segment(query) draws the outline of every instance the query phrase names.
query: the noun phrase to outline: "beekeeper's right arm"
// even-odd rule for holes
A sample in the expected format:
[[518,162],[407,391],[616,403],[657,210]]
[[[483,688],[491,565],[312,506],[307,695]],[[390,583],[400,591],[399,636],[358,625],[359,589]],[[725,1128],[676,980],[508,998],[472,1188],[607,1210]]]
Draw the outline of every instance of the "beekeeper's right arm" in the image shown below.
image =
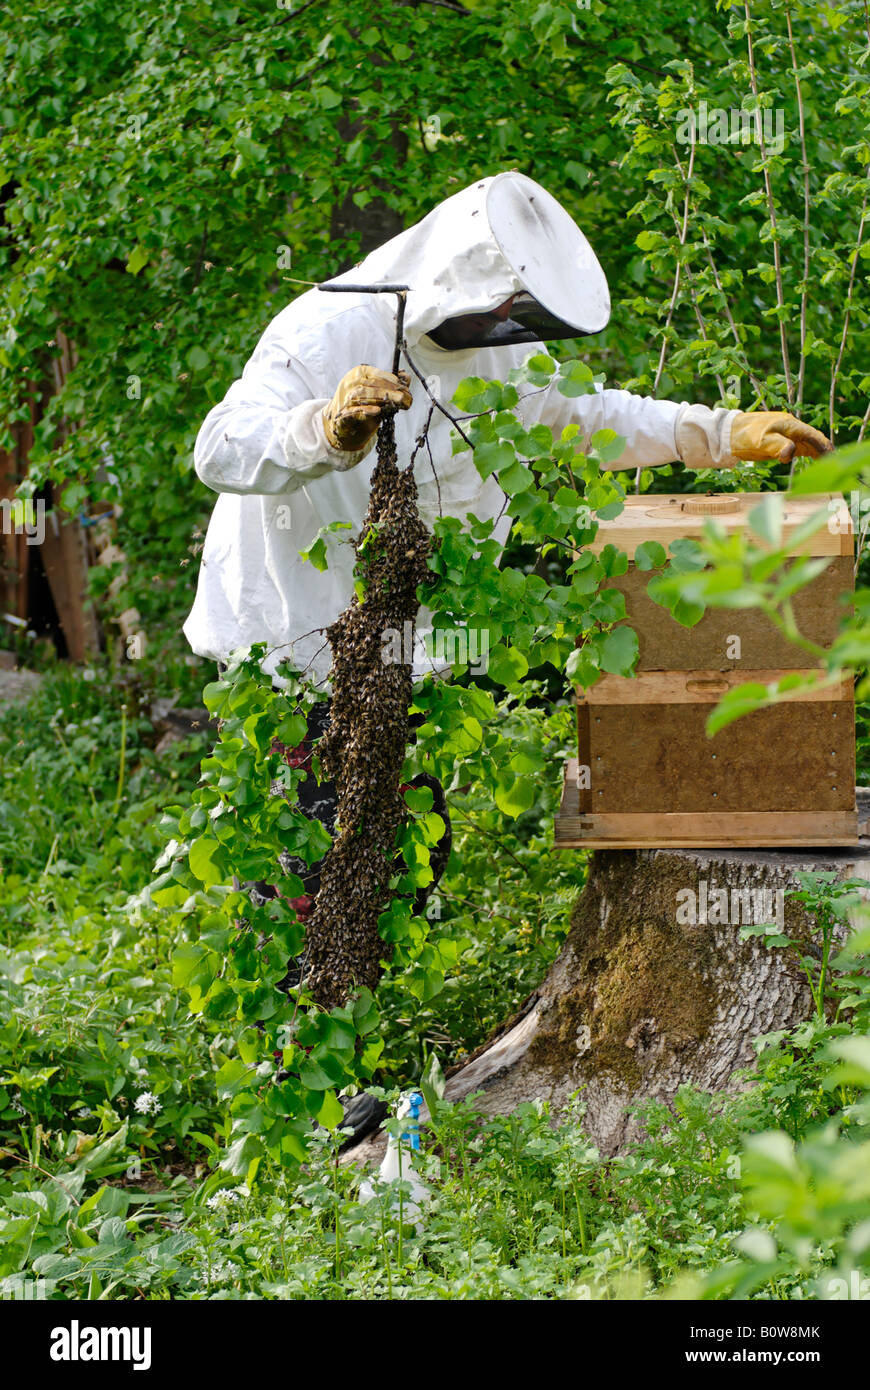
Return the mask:
[[405,409],[412,399],[403,381],[370,367],[357,367],[343,377],[333,398],[313,397],[303,364],[287,356],[286,350],[275,339],[261,341],[239,378],[229,389],[223,401],[211,410],[199,431],[194,450],[194,467],[199,478],[215,492],[269,494],[290,493],[331,471],[344,471],[355,466],[370,452],[385,402]]

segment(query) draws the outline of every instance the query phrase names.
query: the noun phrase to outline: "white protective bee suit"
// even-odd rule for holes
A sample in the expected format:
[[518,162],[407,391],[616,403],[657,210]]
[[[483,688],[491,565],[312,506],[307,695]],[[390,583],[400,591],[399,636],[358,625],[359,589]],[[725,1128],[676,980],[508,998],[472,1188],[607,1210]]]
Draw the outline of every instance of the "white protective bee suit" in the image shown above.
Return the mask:
[[[395,339],[396,297],[384,294],[328,293],[313,288],[289,304],[269,323],[242,374],[207,416],[196,439],[194,462],[199,479],[219,494],[205,540],[195,603],[183,629],[195,653],[221,661],[234,649],[265,641],[269,649],[262,668],[269,673],[285,658],[323,685],[331,658],[323,629],[337,618],[353,596],[353,543],[364,516],[375,459],[374,439],[359,453],[340,453],[327,443],[321,414],[345,373],[363,363],[390,371]],[[539,291],[582,332],[601,331],[609,315],[606,280],[585,239],[563,208],[532,180],[512,171],[481,180],[441,203],[417,224],[390,240],[333,283],[372,284],[397,283],[409,286],[404,330],[410,356],[447,408],[460,381],[468,375],[500,380],[544,344],[529,341],[459,350],[440,348],[426,333],[456,316],[493,309],[523,290]],[[531,389],[516,408],[527,428],[541,421],[557,435],[569,423],[578,422],[584,440],[608,426],[628,441],[616,468],[660,465],[679,459],[693,468],[734,466],[729,439],[734,411],[642,397],[625,391],[598,388],[595,393],[569,399],[553,388]],[[469,451],[452,455],[451,423],[436,410],[429,426],[429,448],[419,451],[415,464],[421,518],[430,526],[439,515],[497,517],[506,500],[494,475],[482,482]],[[413,405],[394,417],[399,464],[409,458],[432,405],[420,383],[412,376]],[[326,535],[328,569],[322,573],[300,558],[326,524],[348,520],[354,529]],[[415,676],[434,669],[417,638]],[[494,533],[502,542],[510,529],[510,518],[502,516]],[[426,631],[427,613],[421,611],[419,630]]]

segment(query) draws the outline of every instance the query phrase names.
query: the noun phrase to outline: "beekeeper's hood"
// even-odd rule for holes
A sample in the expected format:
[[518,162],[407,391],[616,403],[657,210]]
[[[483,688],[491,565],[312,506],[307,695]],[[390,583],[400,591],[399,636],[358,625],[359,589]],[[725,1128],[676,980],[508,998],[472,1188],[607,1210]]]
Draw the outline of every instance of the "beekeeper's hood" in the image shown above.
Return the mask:
[[[355,285],[400,284],[408,286],[404,329],[409,348],[448,321],[465,315],[483,315],[517,295],[507,320],[486,319],[471,325],[472,341],[467,332],[461,347],[478,347],[584,336],[602,331],[611,315],[606,277],[586,238],[567,211],[544,188],[516,170],[482,179],[439,204],[422,220],[369,254],[361,263],[328,283]],[[385,308],[396,306],[393,297],[378,295]]]

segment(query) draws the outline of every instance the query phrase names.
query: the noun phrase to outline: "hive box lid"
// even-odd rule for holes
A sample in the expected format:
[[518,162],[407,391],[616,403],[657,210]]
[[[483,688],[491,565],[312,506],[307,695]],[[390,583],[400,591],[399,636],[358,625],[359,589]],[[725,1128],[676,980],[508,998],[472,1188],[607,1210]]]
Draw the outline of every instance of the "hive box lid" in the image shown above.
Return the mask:
[[[777,494],[767,493],[676,494],[628,496],[623,511],[615,518],[600,522],[596,538],[586,547],[597,554],[609,543],[633,557],[636,547],[643,542],[657,541],[667,549],[671,541],[682,538],[701,540],[706,521],[714,521],[729,531],[746,529],[749,513],[765,499]],[[847,503],[841,494],[825,493],[802,496],[779,494],[784,500],[783,527],[783,546],[787,546],[798,530],[815,515],[824,513],[826,518],[812,536],[788,550],[790,554],[821,555],[853,555],[853,526]]]

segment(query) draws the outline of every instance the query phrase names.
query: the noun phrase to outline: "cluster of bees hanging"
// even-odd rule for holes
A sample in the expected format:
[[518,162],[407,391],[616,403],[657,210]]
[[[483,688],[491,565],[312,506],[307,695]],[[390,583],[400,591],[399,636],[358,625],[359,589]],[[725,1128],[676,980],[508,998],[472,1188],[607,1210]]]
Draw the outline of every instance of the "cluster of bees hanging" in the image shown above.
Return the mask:
[[326,1008],[341,1006],[356,988],[376,986],[386,948],[378,930],[378,918],[390,902],[389,880],[394,867],[396,831],[407,807],[398,788],[408,740],[408,711],[413,688],[412,668],[404,661],[384,659],[386,630],[404,634],[406,621],[414,625],[418,610],[417,586],[431,576],[426,563],[434,542],[418,513],[413,465],[398,469],[393,412],[384,413],[380,426],[368,508],[356,547],[356,573],[366,585],[362,599],[357,595],[327,632],[332,654],[331,682],[333,691],[330,721],[318,748],[323,772],[337,783],[337,835],[324,860],[315,904],[306,924],[307,984],[314,998]]

